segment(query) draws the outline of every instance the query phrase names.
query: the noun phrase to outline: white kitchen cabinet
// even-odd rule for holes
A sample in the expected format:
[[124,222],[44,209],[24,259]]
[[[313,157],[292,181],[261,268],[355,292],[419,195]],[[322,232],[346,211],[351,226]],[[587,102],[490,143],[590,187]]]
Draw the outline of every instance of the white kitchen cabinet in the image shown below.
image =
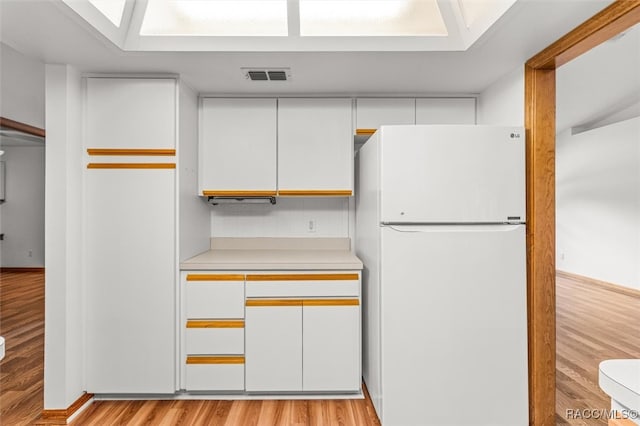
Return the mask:
[[182,293],[184,297],[181,358],[183,363],[181,387],[188,391],[243,391],[244,387],[245,300],[245,293],[244,289],[245,275],[237,273],[214,273],[207,271],[183,271],[181,275]]
[[416,101],[416,109],[415,124],[476,124],[476,98],[418,98]]
[[120,169],[117,165],[101,164],[104,168],[90,168],[86,170],[85,268],[86,315],[86,391],[93,393],[173,393],[175,389],[175,275],[176,271],[175,234],[175,164],[162,165],[157,168],[137,168],[136,164]]
[[327,391],[344,392],[357,392],[360,387],[360,312],[358,299],[311,299],[303,301],[303,390],[321,392]]
[[185,282],[186,288],[186,313],[187,319],[239,318],[244,318],[244,276],[239,274],[187,274]]
[[410,125],[415,124],[415,98],[360,98],[356,100],[356,127],[358,131],[363,131],[367,133],[377,129],[382,125]]
[[[361,367],[360,304],[359,274],[355,272],[348,273],[308,272],[304,273],[247,274],[246,325],[246,390],[250,392],[277,392],[281,391],[312,392],[358,392],[360,388]],[[340,293],[340,297],[328,295],[332,292]]]
[[302,347],[302,301],[290,300],[270,300],[248,299],[246,309],[246,345],[245,384],[247,392],[277,392],[302,391]]
[[320,195],[347,196],[353,194],[353,145],[352,100],[347,98],[279,98],[278,103],[278,193],[283,196],[300,195],[307,196]]
[[200,176],[198,194],[225,195],[233,194],[276,195],[276,165],[277,127],[276,98],[203,98],[201,108],[201,126],[199,164]]
[[188,359],[185,371],[187,387],[188,391],[240,391],[244,390],[244,361],[243,357],[193,357]]
[[174,79],[162,78],[107,78],[94,77],[86,79],[85,118],[85,148],[114,149],[176,149],[176,83]]

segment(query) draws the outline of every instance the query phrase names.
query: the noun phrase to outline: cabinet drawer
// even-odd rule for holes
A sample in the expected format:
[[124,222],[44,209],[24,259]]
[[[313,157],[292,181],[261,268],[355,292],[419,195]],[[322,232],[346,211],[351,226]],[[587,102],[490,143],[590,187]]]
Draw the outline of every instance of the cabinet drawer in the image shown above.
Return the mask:
[[187,357],[185,389],[188,391],[240,391],[244,390],[244,357]]
[[[191,355],[222,354],[244,354],[244,321],[188,321],[186,331],[186,354]],[[218,323],[227,323],[225,324],[216,324]]]
[[351,273],[344,274],[259,274],[247,275],[246,292],[246,297],[324,297],[359,296],[359,274]]
[[244,275],[209,275],[189,274],[186,278],[186,313],[188,319],[197,319],[202,318],[206,319],[225,318],[244,318]]

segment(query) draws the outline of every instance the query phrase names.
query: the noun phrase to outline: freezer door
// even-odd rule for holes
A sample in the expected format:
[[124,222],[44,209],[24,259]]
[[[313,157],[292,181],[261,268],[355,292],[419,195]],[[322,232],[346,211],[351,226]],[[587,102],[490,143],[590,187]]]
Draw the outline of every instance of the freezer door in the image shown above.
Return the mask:
[[445,223],[504,222],[508,221],[525,222],[525,174],[524,129],[515,127],[476,126],[390,126],[381,128],[381,174],[382,222]]
[[382,231],[381,303],[382,423],[386,425],[449,425],[524,426],[528,424],[528,402],[525,225],[480,226],[384,227]]

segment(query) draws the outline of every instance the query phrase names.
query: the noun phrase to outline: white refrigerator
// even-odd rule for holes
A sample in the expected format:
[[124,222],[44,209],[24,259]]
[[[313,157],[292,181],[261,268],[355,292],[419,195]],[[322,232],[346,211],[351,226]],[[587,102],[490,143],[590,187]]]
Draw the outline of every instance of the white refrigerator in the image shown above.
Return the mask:
[[384,426],[474,426],[519,426],[528,424],[528,391],[525,214],[525,132],[519,127],[431,125],[427,126],[383,126],[366,142],[357,155],[356,252],[363,261],[363,376],[378,415]]

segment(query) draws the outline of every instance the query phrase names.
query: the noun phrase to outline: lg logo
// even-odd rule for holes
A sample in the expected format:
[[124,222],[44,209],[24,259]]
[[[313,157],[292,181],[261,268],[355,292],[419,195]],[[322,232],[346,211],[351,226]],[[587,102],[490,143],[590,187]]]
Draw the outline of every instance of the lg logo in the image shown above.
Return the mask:
[[510,136],[511,139],[517,139],[521,137],[520,134],[521,133],[511,133]]

